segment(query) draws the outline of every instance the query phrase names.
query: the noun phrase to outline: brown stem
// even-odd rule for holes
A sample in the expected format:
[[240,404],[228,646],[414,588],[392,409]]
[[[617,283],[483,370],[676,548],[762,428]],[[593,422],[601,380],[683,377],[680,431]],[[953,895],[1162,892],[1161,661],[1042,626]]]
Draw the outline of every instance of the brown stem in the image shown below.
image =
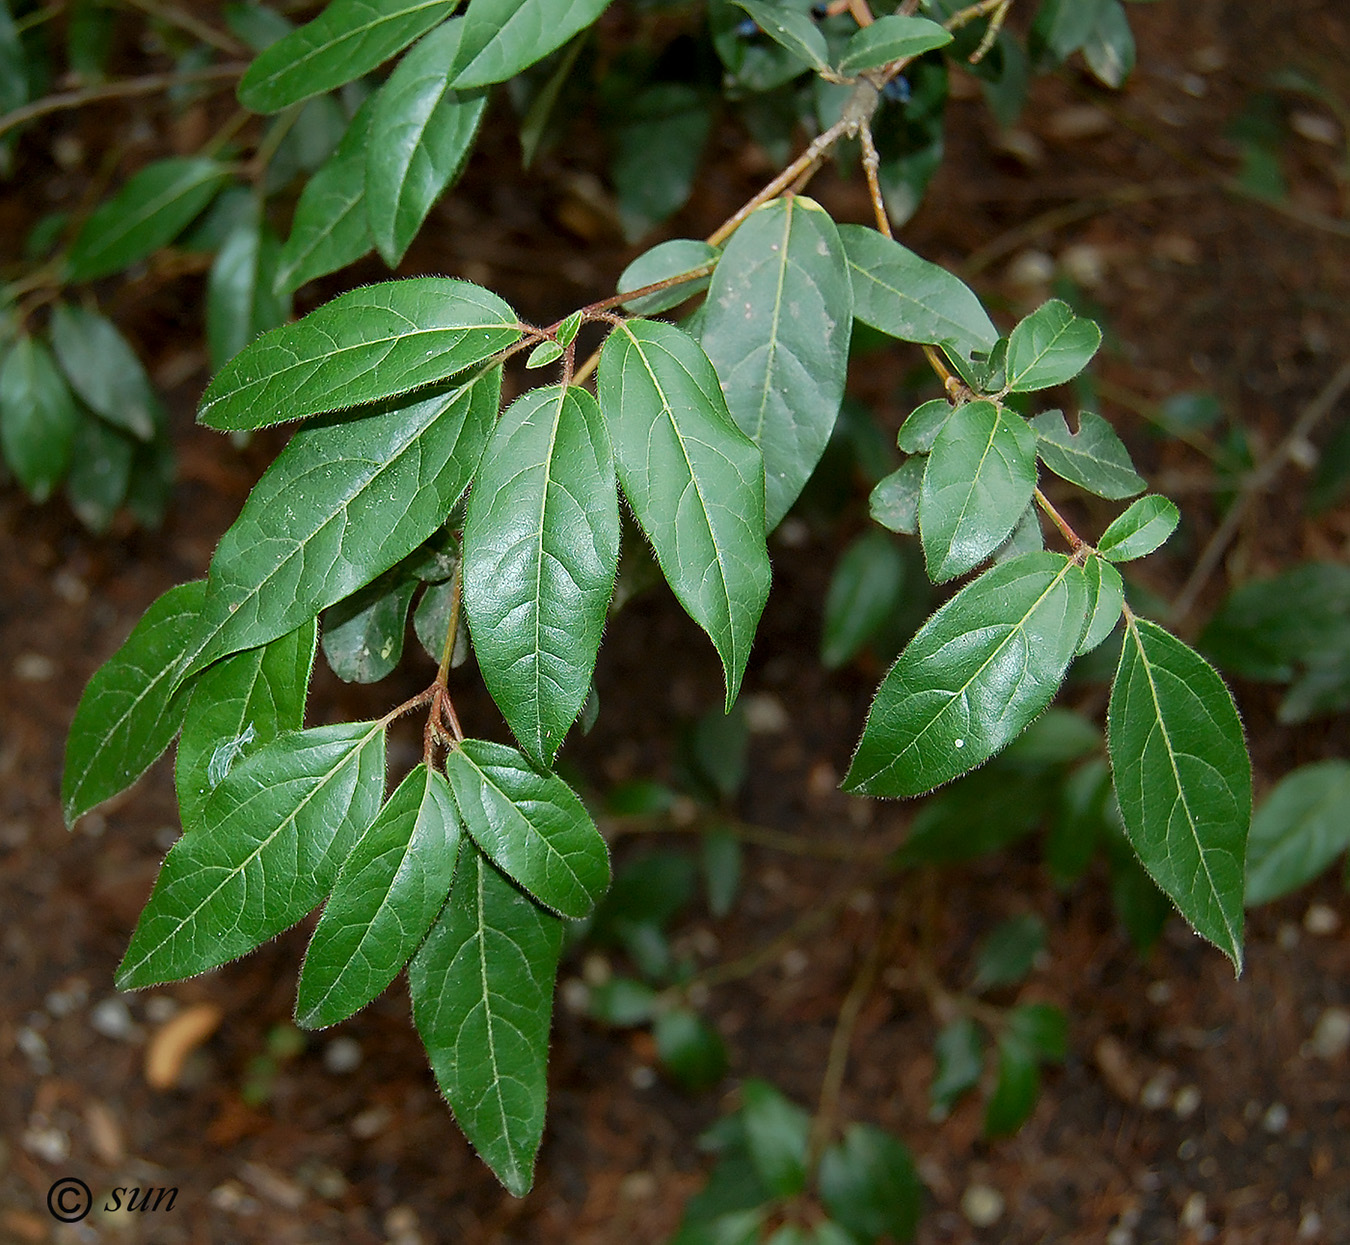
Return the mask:
[[1033,490],[1033,496],[1037,504],[1048,516],[1070,544],[1072,551],[1076,554],[1082,549],[1086,547],[1086,543],[1077,534],[1046,497],[1038,487]]
[[860,126],[859,133],[862,149],[862,163],[868,186],[878,230],[889,239],[894,239],[879,179],[879,169],[880,159],[869,124],[864,123]]
[[461,555],[456,562],[451,583],[451,608],[446,637],[435,681],[435,686],[444,689],[448,686],[448,674],[457,642],[462,591],[462,548]]

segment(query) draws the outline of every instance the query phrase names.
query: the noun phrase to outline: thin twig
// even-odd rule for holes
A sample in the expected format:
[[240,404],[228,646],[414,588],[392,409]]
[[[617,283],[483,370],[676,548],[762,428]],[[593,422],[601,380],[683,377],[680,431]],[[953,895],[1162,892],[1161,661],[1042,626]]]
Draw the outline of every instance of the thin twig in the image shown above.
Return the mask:
[[1273,453],[1244,479],[1232,504],[1197,560],[1189,577],[1173,603],[1170,616],[1174,626],[1185,619],[1194,606],[1205,584],[1222,559],[1253,500],[1265,492],[1318,423],[1329,414],[1350,387],[1350,359],[1347,359],[1314,398],[1305,406]]
[[761,968],[779,958],[784,951],[796,945],[829,921],[843,908],[857,888],[851,885],[842,891],[809,909],[787,929],[761,946],[734,960],[711,966],[703,972],[695,975],[686,985],[686,989],[696,986],[711,988],[751,976]]
[[879,179],[880,159],[869,124],[864,123],[860,128],[859,133],[862,149],[862,163],[868,185],[878,229],[888,239],[894,238]]
[[239,55],[246,52],[247,48],[230,34],[219,30],[190,14],[155,0],[129,0],[130,4],[153,17],[175,26],[205,43],[230,55]]
[[181,85],[238,79],[248,67],[246,63],[230,63],[194,70],[153,74],[51,95],[0,116],[0,135],[31,120],[57,112],[81,107],[106,100],[157,93]]

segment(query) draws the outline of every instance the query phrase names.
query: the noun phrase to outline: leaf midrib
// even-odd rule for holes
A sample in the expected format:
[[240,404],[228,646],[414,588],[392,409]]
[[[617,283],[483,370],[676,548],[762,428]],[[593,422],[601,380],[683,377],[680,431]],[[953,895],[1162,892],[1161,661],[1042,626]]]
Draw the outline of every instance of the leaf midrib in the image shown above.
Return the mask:
[[492,1071],[492,1088],[496,1098],[501,1124],[500,1134],[506,1142],[507,1161],[512,1175],[518,1183],[520,1174],[510,1136],[510,1119],[502,1090],[503,1080],[497,1054],[496,1029],[488,972],[486,938],[487,926],[484,892],[485,869],[492,866],[480,855],[477,862],[478,868],[476,883],[477,933],[476,939],[478,944],[480,976],[489,1060]]

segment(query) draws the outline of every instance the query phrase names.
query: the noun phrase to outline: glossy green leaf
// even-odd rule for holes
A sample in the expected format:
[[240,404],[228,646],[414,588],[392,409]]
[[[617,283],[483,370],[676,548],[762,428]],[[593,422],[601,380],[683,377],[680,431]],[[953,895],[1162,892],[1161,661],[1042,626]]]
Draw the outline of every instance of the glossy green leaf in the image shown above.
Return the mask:
[[1084,58],[1095,77],[1106,86],[1117,90],[1122,88],[1134,69],[1136,57],[1136,45],[1126,12],[1119,0],[1106,0],[1089,37],[1083,47]]
[[344,857],[375,817],[384,793],[385,731],[382,723],[345,723],[281,735],[237,764],[211,793],[202,809],[200,826],[187,832],[170,850],[117,973],[117,988],[127,990],[195,975],[242,956],[297,922],[330,891]]
[[[707,11],[713,46],[726,70],[724,81],[728,90],[742,96],[752,96],[771,91],[801,76],[804,71],[800,58],[772,39],[755,34],[747,39],[745,32],[746,12],[731,0],[710,0]],[[792,0],[792,7],[803,12],[809,7],[809,0]],[[780,125],[790,124],[783,120]]]
[[490,860],[539,902],[567,917],[578,918],[588,915],[608,886],[610,878],[608,848],[581,802],[568,785],[555,775],[538,771],[515,749],[482,740],[465,740],[446,757],[446,772],[467,831]]
[[460,842],[461,825],[448,784],[442,774],[420,763],[405,778],[343,863],[308,948],[300,977],[295,1020],[303,1028],[322,1028],[347,1018],[381,993],[413,955],[442,908],[451,889]]
[[389,59],[451,14],[455,0],[333,0],[315,19],[271,44],[254,61],[239,84],[238,95],[240,103],[254,112],[272,113],[355,80]]
[[519,339],[522,331],[511,308],[495,294],[471,283],[450,278],[417,278],[369,286],[343,294],[295,323],[275,329],[258,339],[215,376],[202,398],[197,420],[220,430],[252,429],[394,397],[454,375],[487,360]]
[[1174,503],[1159,495],[1148,495],[1137,500],[1110,524],[1097,543],[1097,552],[1114,563],[1140,558],[1154,551],[1167,540],[1178,525],[1179,513]]
[[731,420],[712,364],[697,343],[679,328],[659,322],[635,320],[617,326],[604,345],[599,372],[599,399],[611,432],[620,482],[678,600],[715,643],[725,671],[728,708],[736,698],[754,634],[768,594],[771,571],[764,536],[764,472],[761,452]]
[[569,346],[574,341],[582,323],[582,312],[578,310],[569,314],[560,324],[556,332],[556,342],[563,347]]
[[239,223],[227,238],[213,263],[207,286],[207,341],[213,370],[218,370],[261,333],[281,325],[291,313],[289,297],[280,297],[273,291],[282,245],[268,224],[255,214]]
[[369,683],[378,681],[390,673],[401,661],[409,611],[417,581],[391,572],[324,611],[322,641],[324,654],[329,667],[341,679],[347,682]]
[[633,242],[682,207],[691,193],[713,119],[712,101],[707,91],[690,83],[657,81],[627,95],[612,122],[610,176],[616,192],[620,217],[626,237]]
[[172,157],[153,162],[134,175],[112,199],[94,210],[79,232],[67,257],[67,276],[74,282],[92,281],[132,265],[168,244],[207,206],[230,174],[228,168],[207,157]]
[[609,0],[577,0],[561,5],[554,0],[471,0],[463,17],[464,30],[454,64],[453,88],[463,90],[505,81],[560,47],[580,31],[590,26],[609,5]]
[[67,740],[61,797],[66,824],[70,827],[81,814],[128,787],[158,758],[180,728],[188,698],[187,687],[169,694],[174,665],[195,626],[204,598],[205,582],[195,581],[170,589],[151,605],[118,651],[94,673],[79,702]]
[[196,828],[209,795],[244,755],[261,747],[283,733],[301,729],[318,634],[317,620],[312,618],[289,633],[266,644],[230,656],[197,676],[182,724],[175,767],[175,781],[183,827]]
[[546,366],[562,358],[565,352],[564,347],[554,341],[542,341],[532,349],[525,362],[525,368],[530,369],[535,369]]
[[991,554],[1013,532],[1032,497],[1036,480],[1035,438],[1023,418],[986,401],[976,401],[955,410],[936,437],[925,469],[918,510],[918,518],[929,576],[937,583],[968,572]]
[[534,1163],[543,1132],[547,1095],[546,1073],[553,990],[564,935],[563,922],[531,901],[494,868],[471,843],[463,845],[448,901],[408,968],[414,1019],[439,1085],[466,1137],[510,1193],[522,1197],[532,1185]]
[[785,1097],[772,1085],[762,1080],[751,1078],[742,1085],[742,1116],[750,1157],[766,1189],[776,1197],[790,1197],[801,1193],[805,1187],[808,1137],[811,1120],[809,1113]]
[[0,446],[7,464],[34,502],[44,502],[67,473],[80,420],[79,410],[48,348],[25,334],[9,350],[0,366]]
[[447,22],[429,33],[401,61],[377,95],[372,130],[380,138],[369,146],[366,183],[367,213],[377,248],[391,269],[397,266],[437,198],[457,178],[477,135],[488,100],[484,92],[463,93],[449,88],[450,68],[459,45],[462,23]]
[[826,595],[821,645],[821,661],[827,668],[834,669],[846,664],[887,622],[899,608],[906,564],[894,541],[873,528],[849,544],[839,558]]
[[982,990],[1015,984],[1025,978],[1046,946],[1047,934],[1045,922],[1032,913],[1002,921],[984,940],[977,954],[974,989]]
[[736,5],[750,15],[763,33],[789,52],[805,67],[820,71],[829,70],[829,54],[824,35],[810,16],[787,6],[759,0],[732,0]]
[[929,453],[939,433],[951,417],[954,409],[946,399],[936,399],[921,404],[906,418],[897,435],[897,446],[907,454]]
[[[620,276],[616,288],[619,293],[639,289],[714,264],[720,255],[719,250],[703,241],[687,239],[671,239],[654,246],[631,262]],[[709,286],[711,278],[707,274],[666,290],[626,300],[623,304],[624,309],[634,315],[649,316],[673,308]]]
[[926,460],[925,456],[915,456],[906,460],[896,471],[885,477],[875,486],[869,498],[869,512],[874,521],[894,532],[911,535],[918,533],[918,509]]
[[860,1240],[874,1241],[883,1235],[899,1243],[913,1239],[923,1200],[922,1186],[908,1148],[884,1131],[868,1124],[852,1124],[846,1129],[843,1141],[828,1147],[821,1159],[819,1178],[819,1197],[834,1221]]
[[951,43],[952,35],[940,25],[925,18],[892,14],[880,17],[870,25],[861,28],[848,40],[836,68],[842,76],[855,75],[867,69],[876,68],[893,61],[913,58]]
[[67,481],[67,494],[73,511],[87,528],[97,534],[105,531],[127,494],[137,443],[128,436],[90,413],[82,412],[72,445],[72,459]]
[[838,231],[848,260],[854,297],[854,315],[860,321],[901,340],[929,344],[946,344],[963,357],[991,351],[1000,335],[974,293],[959,279],[940,266],[928,262],[870,227],[844,224]]
[[943,1026],[934,1043],[935,1069],[929,1092],[932,1113],[941,1119],[948,1115],[958,1099],[979,1083],[984,1063],[983,1032],[975,1021],[968,1017],[960,1017]]
[[1109,635],[1121,617],[1124,604],[1124,585],[1121,575],[1111,563],[1099,557],[1089,557],[1083,567],[1088,595],[1088,610],[1086,627],[1077,647],[1077,655],[1083,655],[1097,648]]
[[1236,708],[1220,677],[1196,652],[1154,623],[1127,617],[1126,636],[1110,699],[1108,715],[1108,744],[1120,808],[1129,840],[1148,872],[1196,930],[1226,953],[1241,969],[1245,849],[1251,813],[1251,769]]
[[1057,475],[1096,495],[1115,500],[1135,495],[1146,487],[1146,482],[1134,469],[1127,449],[1106,420],[1090,412],[1080,413],[1078,431],[1071,434],[1061,411],[1050,411],[1032,418],[1031,425],[1037,437],[1037,453],[1046,466]]
[[110,320],[83,307],[62,303],[54,309],[50,323],[53,349],[72,390],[96,413],[109,423],[144,441],[150,440],[163,417],[161,402],[135,352]]
[[731,237],[713,275],[699,337],[716,370],[733,420],[763,452],[766,487],[766,529],[772,531],[795,501],[824,451],[839,412],[847,373],[853,306],[849,273],[836,226],[827,213],[805,195],[775,199],[750,215]]
[[587,696],[614,583],[619,551],[619,514],[612,450],[599,408],[588,392],[577,387],[556,386],[527,391],[506,410],[493,432],[469,500],[464,532],[464,602],[483,679],[525,751],[539,764],[549,766]]
[[995,566],[943,605],[908,644],[880,686],[844,785],[858,795],[913,796],[938,786],[988,759],[1014,739],[1047,705],[1057,691],[1081,634],[1087,606],[1082,570],[1062,555],[1043,552],[1027,555]]
[[715,1086],[726,1074],[728,1063],[726,1048],[719,1034],[695,1012],[682,1008],[676,1008],[658,1014],[653,1031],[661,1063],[681,1087],[691,1092],[703,1092]]
[[378,96],[371,96],[360,106],[335,152],[305,184],[297,204],[288,238],[281,249],[273,286],[279,291],[293,291],[308,281],[351,264],[369,252],[374,244],[365,202],[367,154],[371,147],[371,129]]
[[1253,818],[1247,846],[1245,904],[1250,907],[1273,901],[1299,888],[1320,875],[1336,857],[1350,847],[1350,763],[1338,759],[1304,765],[1284,776],[1263,802]]
[[1027,1120],[1034,1109],[1040,1090],[1040,1072],[1036,1055],[1018,1035],[1005,1030],[998,1038],[998,1071],[994,1090],[987,1101],[983,1133],[990,1138],[1008,1136],[1016,1132]]
[[1034,391],[1061,384],[1081,373],[1101,344],[1101,331],[1094,322],[1075,316],[1070,307],[1060,300],[1050,300],[1019,322],[1010,335],[1005,366],[1007,388],[1014,392]]
[[298,432],[259,481],[217,549],[209,570],[207,602],[183,668],[185,674],[205,667],[216,658],[272,640],[360,588],[408,554],[439,527],[468,484],[485,444],[499,401],[500,371],[496,371],[438,396],[403,406],[334,418]]

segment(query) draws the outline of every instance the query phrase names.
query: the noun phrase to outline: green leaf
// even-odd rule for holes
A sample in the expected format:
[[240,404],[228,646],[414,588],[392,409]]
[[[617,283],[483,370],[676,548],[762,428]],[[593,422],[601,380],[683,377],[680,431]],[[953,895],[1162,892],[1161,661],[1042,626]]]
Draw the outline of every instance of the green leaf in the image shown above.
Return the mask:
[[632,242],[677,211],[689,198],[714,116],[708,92],[688,83],[659,81],[625,96],[619,113],[612,120],[610,176],[617,193],[619,212],[626,237]]
[[117,973],[117,988],[125,990],[193,976],[242,956],[297,922],[330,891],[343,859],[374,818],[384,795],[385,731],[382,722],[345,723],[281,735],[237,764],[206,799],[199,828],[188,831],[170,850]]
[[1001,756],[985,769],[969,774],[923,803],[915,817],[905,843],[895,855],[895,862],[903,866],[963,863],[1002,850],[1030,834],[1044,818],[1053,793],[1043,773],[1014,769]]
[[66,824],[71,827],[82,814],[131,785],[162,753],[182,725],[189,689],[169,691],[175,663],[193,629],[204,599],[205,582],[196,581],[170,589],[151,605],[121,647],[91,678],[77,707],[67,740],[61,797]]
[[519,339],[522,331],[511,308],[495,294],[471,283],[449,278],[418,278],[377,284],[345,293],[294,323],[273,330],[251,344],[216,375],[203,396],[197,421],[220,430],[252,429],[394,397],[450,377],[487,360]]
[[230,656],[197,676],[186,709],[176,757],[175,780],[182,823],[188,829],[196,828],[209,795],[245,753],[262,747],[283,733],[301,729],[318,634],[317,619],[311,618],[293,631],[263,645]]
[[843,787],[864,795],[905,796],[926,792],[980,764],[1008,744],[1046,707],[1058,689],[1082,631],[1087,605],[1082,570],[1061,554],[1031,553],[995,566],[943,605],[911,640],[881,684]]
[[449,88],[450,68],[460,41],[462,23],[447,22],[429,33],[401,61],[377,95],[372,130],[380,139],[369,146],[366,181],[367,213],[378,251],[392,269],[398,265],[438,196],[457,178],[477,135],[487,103],[485,92],[463,93]]
[[[687,239],[672,239],[658,244],[640,255],[625,268],[616,285],[617,292],[639,289],[715,263],[720,255],[720,250],[702,241]],[[632,315],[650,316],[679,305],[708,286],[711,278],[705,275],[666,290],[627,300],[621,305]]]
[[1068,1045],[1068,1027],[1066,1014],[1059,1008],[1047,1003],[1032,1003],[1013,1008],[1007,1015],[1007,1027],[1009,1035],[1017,1040],[1041,1062],[1063,1062],[1067,1055]]
[[1038,769],[1048,766],[1069,764],[1084,757],[1101,751],[1103,744],[1102,734],[1096,724],[1079,713],[1054,706],[1036,719],[1014,742],[1002,758],[1004,763],[1030,769]]
[[554,0],[471,0],[463,18],[464,30],[455,62],[452,86],[459,91],[505,81],[548,55],[593,23],[608,6],[610,0],[575,0],[562,6]]
[[[86,82],[98,81],[104,77],[111,48],[118,11],[114,7],[99,0],[73,0],[67,11],[67,51],[71,70]],[[5,111],[4,106],[0,103],[0,111]]]
[[1044,852],[1046,866],[1056,884],[1063,887],[1077,880],[1086,872],[1105,828],[1107,803],[1113,792],[1106,759],[1097,757],[1070,772],[1059,791],[1053,821],[1045,841]]
[[879,18],[870,25],[863,27],[851,36],[837,65],[838,74],[852,76],[867,69],[876,68],[893,61],[913,58],[951,43],[952,35],[937,23],[920,17],[891,14]]
[[969,571],[990,555],[1012,533],[1032,497],[1036,481],[1035,438],[1024,419],[987,401],[975,401],[956,410],[938,433],[924,473],[918,516],[929,577],[939,583]]
[[735,4],[749,14],[767,36],[790,53],[805,66],[820,72],[829,70],[829,52],[824,36],[810,16],[782,5],[756,0],[732,0]]
[[240,0],[240,2],[224,4],[223,16],[228,29],[254,52],[261,52],[295,29],[294,23],[281,14],[261,3],[257,3],[252,0]]
[[438,1083],[468,1140],[511,1194],[522,1197],[532,1185],[534,1162],[543,1132],[547,1095],[546,1072],[553,989],[564,937],[562,921],[534,903],[504,877],[469,843],[461,849],[450,898],[408,968],[414,1019]]
[[620,481],[668,582],[686,611],[710,636],[720,655],[725,673],[728,707],[735,700],[749,655],[750,645],[768,594],[771,571],[764,536],[764,475],[761,451],[731,420],[712,364],[695,341],[678,328],[660,322],[637,320],[618,325],[604,344],[599,373],[600,402],[611,431]]
[[982,943],[977,956],[974,989],[978,991],[1016,984],[1029,974],[1037,957],[1045,949],[1047,938],[1045,923],[1032,913],[1002,921]]
[[1083,46],[1092,36],[1108,0],[1042,0],[1028,36],[1028,48],[1038,69],[1044,71],[1052,68]]
[[657,1007],[658,994],[653,988],[638,980],[624,977],[611,977],[590,989],[587,1014],[600,1022],[617,1027],[632,1027],[650,1022]]
[[1247,846],[1245,904],[1249,908],[1275,900],[1299,888],[1319,876],[1350,844],[1350,763],[1337,759],[1301,766],[1283,777],[1255,813]]
[[67,480],[67,493],[72,508],[82,523],[94,533],[104,533],[126,496],[137,446],[130,437],[89,413],[82,411],[73,442],[71,466]]
[[889,620],[899,607],[903,585],[905,562],[894,541],[873,528],[849,544],[839,558],[826,595],[820,654],[822,663],[831,670],[844,666]]
[[1037,453],[1048,468],[1062,478],[1096,495],[1115,500],[1135,495],[1146,487],[1146,482],[1134,469],[1128,451],[1105,419],[1088,411],[1080,413],[1078,433],[1070,433],[1062,412],[1050,411],[1032,418],[1031,425],[1037,437]]
[[1112,562],[1121,562],[1143,557],[1157,549],[1167,540],[1178,525],[1179,513],[1174,503],[1162,496],[1148,495],[1137,500],[1109,525],[1097,544],[1097,552]]
[[848,268],[834,222],[813,199],[797,196],[776,199],[753,212],[731,237],[712,277],[699,338],[718,374],[732,419],[763,451],[766,486],[766,530],[773,530],[794,502],[820,459],[837,418],[847,374],[853,303]]
[[113,199],[100,205],[87,219],[73,243],[67,259],[67,277],[74,282],[90,281],[122,270],[170,243],[209,203],[230,175],[228,168],[206,157],[173,157],[152,162],[129,180]]
[[1135,67],[1136,45],[1124,7],[1118,0],[1106,0],[1090,36],[1083,46],[1084,57],[1094,76],[1105,85],[1113,89],[1121,89]]
[[367,154],[371,148],[371,130],[378,96],[369,97],[356,112],[335,152],[305,184],[296,206],[289,235],[278,258],[274,287],[277,291],[291,292],[308,281],[351,264],[369,252],[374,244],[365,202]]
[[556,343],[565,348],[574,341],[582,323],[582,312],[578,310],[569,314],[561,323],[556,332]]
[[715,1086],[726,1074],[728,1062],[725,1046],[717,1032],[695,1012],[682,1008],[677,1008],[658,1014],[653,1031],[661,1063],[681,1087],[691,1092],[703,1092]]
[[400,577],[392,571],[324,611],[322,648],[329,667],[344,682],[375,683],[388,675],[401,661],[409,609],[418,580]]
[[560,125],[555,114],[559,101],[570,82],[578,59],[588,40],[585,34],[573,38],[567,46],[555,59],[548,77],[535,93],[521,122],[519,134],[523,168],[527,170],[532,167],[542,145],[549,144]]
[[1050,300],[1015,326],[1009,338],[1005,368],[1007,389],[1016,393],[1044,389],[1066,382],[1084,369],[1101,344],[1101,331],[1093,321],[1076,317],[1069,306],[1060,300]]
[[1077,655],[1083,655],[1097,648],[1113,630],[1121,615],[1124,604],[1124,585],[1121,575],[1111,563],[1099,557],[1089,557],[1083,567],[1088,595],[1088,610],[1086,627],[1077,647]]
[[578,797],[559,776],[537,771],[517,750],[487,741],[465,740],[447,754],[445,770],[468,833],[492,862],[542,904],[570,918],[587,916],[608,887],[610,876],[608,848]]
[[336,418],[300,430],[264,474],[219,545],[210,567],[206,605],[182,670],[185,676],[219,657],[272,640],[360,588],[408,554],[439,527],[474,473],[498,405],[500,372],[496,369],[449,392],[408,405]]
[[[452,581],[429,585],[419,602],[413,617],[414,631],[427,654],[433,662],[440,662],[448,635],[450,620],[456,609],[456,589]],[[461,621],[457,627],[455,643],[451,658],[451,669],[458,668],[467,660],[469,650],[468,631]]]
[[27,59],[20,32],[14,20],[8,0],[0,0],[0,114],[8,113],[26,103],[29,95],[28,86]]
[[1251,769],[1236,708],[1220,677],[1197,653],[1154,623],[1127,616],[1126,635],[1108,709],[1108,745],[1120,808],[1130,842],[1148,872],[1197,932],[1212,941],[1241,968],[1245,848],[1251,814]]
[[389,59],[451,14],[455,0],[333,0],[317,17],[268,46],[254,61],[239,84],[238,97],[241,105],[255,112],[272,113],[355,80]]
[[870,1242],[883,1235],[900,1242],[914,1238],[923,1199],[922,1185],[908,1149],[890,1134],[868,1124],[851,1124],[845,1132],[843,1142],[831,1146],[822,1157],[819,1173],[819,1196],[834,1221],[856,1237]]
[[80,418],[79,410],[49,350],[41,342],[24,335],[9,349],[0,368],[0,444],[6,462],[34,502],[45,501],[68,472]]
[[535,369],[546,366],[563,357],[565,349],[555,341],[542,341],[533,348],[526,360],[525,365],[526,369]]
[[729,830],[717,825],[702,835],[700,860],[704,877],[706,898],[709,912],[715,918],[723,918],[731,912],[740,883],[742,870],[742,852],[739,838]]
[[329,899],[306,952],[296,1003],[296,1021],[302,1028],[322,1028],[347,1018],[380,994],[408,962],[443,907],[450,891],[460,844],[461,827],[448,784],[441,774],[420,763],[405,778],[343,863]]
[[954,409],[946,399],[936,399],[921,404],[906,418],[897,435],[897,446],[907,454],[930,453],[939,433],[954,413]]
[[895,338],[916,343],[949,345],[964,358],[990,352],[1000,336],[974,293],[948,270],[929,262],[871,228],[857,225],[842,225],[838,231],[850,266],[855,318]]
[[596,401],[582,388],[557,386],[529,391],[516,400],[501,417],[485,452],[469,502],[464,531],[464,602],[483,679],[524,750],[540,765],[549,766],[587,696],[617,570],[620,529],[614,463],[608,435]]
[[985,1136],[991,1138],[1008,1136],[1018,1131],[1033,1112],[1040,1090],[1040,1072],[1035,1053],[1017,1034],[1007,1030],[998,1037],[998,1073],[994,1091],[987,1100],[984,1124]]
[[239,223],[222,246],[211,269],[207,290],[207,338],[213,370],[218,370],[262,332],[275,328],[286,320],[290,312],[290,299],[275,294],[274,287],[282,245],[268,224],[257,213]]
[[911,535],[918,533],[918,509],[926,460],[925,456],[915,456],[906,460],[899,469],[882,479],[874,488],[869,498],[869,513],[874,521],[894,532]]
[[968,1017],[959,1017],[944,1026],[936,1038],[934,1047],[935,1069],[929,1092],[933,1115],[944,1119],[960,1097],[979,1083],[983,1067],[983,1032],[975,1021]]
[[742,1115],[750,1156],[765,1187],[774,1197],[792,1197],[802,1192],[805,1186],[808,1136],[811,1120],[809,1113],[785,1097],[771,1084],[759,1079],[748,1079],[742,1086]]
[[73,391],[96,413],[109,423],[144,441],[150,440],[163,417],[161,404],[139,358],[112,322],[95,312],[71,304],[58,304],[52,315],[50,327],[55,354]]

